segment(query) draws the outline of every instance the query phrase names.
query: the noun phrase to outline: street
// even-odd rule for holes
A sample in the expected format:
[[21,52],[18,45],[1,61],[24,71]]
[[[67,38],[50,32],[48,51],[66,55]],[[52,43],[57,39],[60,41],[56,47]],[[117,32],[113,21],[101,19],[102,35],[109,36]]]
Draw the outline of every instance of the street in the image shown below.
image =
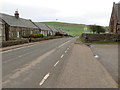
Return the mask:
[[2,53],[3,54],[3,58],[2,65],[3,63],[2,84],[3,88],[117,88],[117,84],[116,83],[106,69],[95,59],[93,53],[92,55],[91,49],[83,44],[75,44],[75,42],[76,38],[70,37],[68,38],[64,38],[51,40],[43,41],[39,43],[32,45],[18,48],[9,50]]
[[[13,50],[10,50],[3,52],[2,56],[3,70],[2,74],[3,78],[3,88],[15,88],[20,87],[24,88],[27,87],[32,88],[36,88],[40,86],[39,84],[41,80],[42,82],[43,77],[53,69],[54,69],[55,65],[56,62],[64,57],[63,55],[65,55],[67,57],[65,54],[65,50],[67,52],[70,47],[75,39],[73,38],[61,38],[63,39],[58,39],[46,41],[43,42],[32,46],[27,46],[24,48],[17,49]],[[62,63],[63,63],[63,61],[59,62]]]

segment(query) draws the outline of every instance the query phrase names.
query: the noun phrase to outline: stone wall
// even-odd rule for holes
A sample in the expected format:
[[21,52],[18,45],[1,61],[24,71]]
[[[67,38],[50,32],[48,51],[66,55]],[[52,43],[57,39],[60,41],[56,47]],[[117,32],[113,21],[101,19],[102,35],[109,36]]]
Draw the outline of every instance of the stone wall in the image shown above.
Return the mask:
[[31,38],[31,41],[29,38],[23,39],[11,40],[7,41],[3,41],[2,43],[2,47],[6,47],[16,45],[18,45],[31,42],[36,42],[46,40],[55,39],[60,38],[64,38],[60,36],[46,36],[48,37],[40,38]]
[[4,24],[0,24],[0,37],[1,37],[4,42],[5,40],[5,25]]
[[86,34],[84,33],[79,37],[86,41],[116,41],[120,40],[120,35],[116,34]]

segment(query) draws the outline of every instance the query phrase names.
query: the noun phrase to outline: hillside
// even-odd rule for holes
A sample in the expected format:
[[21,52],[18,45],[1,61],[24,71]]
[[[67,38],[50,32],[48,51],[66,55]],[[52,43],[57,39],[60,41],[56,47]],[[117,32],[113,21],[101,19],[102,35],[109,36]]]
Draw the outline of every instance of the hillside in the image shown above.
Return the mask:
[[45,24],[51,26],[53,26],[53,27],[62,29],[68,32],[68,34],[76,36],[79,36],[83,31],[84,33],[84,27],[87,25],[79,24],[73,24],[69,23],[57,22],[40,22]]

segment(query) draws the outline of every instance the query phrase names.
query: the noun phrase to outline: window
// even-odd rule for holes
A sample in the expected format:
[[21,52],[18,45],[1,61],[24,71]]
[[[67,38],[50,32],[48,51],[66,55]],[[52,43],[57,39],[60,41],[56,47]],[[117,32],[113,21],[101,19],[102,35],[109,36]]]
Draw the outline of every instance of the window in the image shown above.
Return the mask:
[[20,37],[19,32],[18,30],[17,32],[17,38],[19,38]]

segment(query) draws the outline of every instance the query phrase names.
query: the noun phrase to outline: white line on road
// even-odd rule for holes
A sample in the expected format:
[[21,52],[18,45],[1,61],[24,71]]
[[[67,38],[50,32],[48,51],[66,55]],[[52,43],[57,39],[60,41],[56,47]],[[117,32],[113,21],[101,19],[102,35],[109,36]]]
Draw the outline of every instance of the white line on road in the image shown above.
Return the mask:
[[48,75],[47,73],[39,84],[40,86],[44,84],[44,83],[50,75],[50,73],[48,73]]
[[31,51],[30,53],[27,53],[19,56],[17,57],[22,57],[32,53]]
[[24,48],[26,48],[31,47],[36,45],[38,44],[33,44],[35,45],[25,46],[21,47],[8,50],[4,51],[1,52],[3,53],[8,52],[21,49]]
[[6,61],[2,61],[3,64],[8,63],[17,59],[17,57],[10,59]]
[[65,55],[61,55],[61,58],[65,57],[63,56]]
[[69,48],[66,49],[69,50]]
[[71,41],[68,41],[64,43],[57,47],[59,48],[63,46],[69,42]]
[[31,53],[33,52],[31,52],[29,53],[27,53],[14,58],[10,59],[6,61],[3,61],[3,63],[7,63],[15,60],[18,58],[24,57],[25,56]]
[[54,66],[55,68],[56,66],[59,62],[60,61],[58,61],[57,61]]
[[67,53],[67,50],[64,52]]

